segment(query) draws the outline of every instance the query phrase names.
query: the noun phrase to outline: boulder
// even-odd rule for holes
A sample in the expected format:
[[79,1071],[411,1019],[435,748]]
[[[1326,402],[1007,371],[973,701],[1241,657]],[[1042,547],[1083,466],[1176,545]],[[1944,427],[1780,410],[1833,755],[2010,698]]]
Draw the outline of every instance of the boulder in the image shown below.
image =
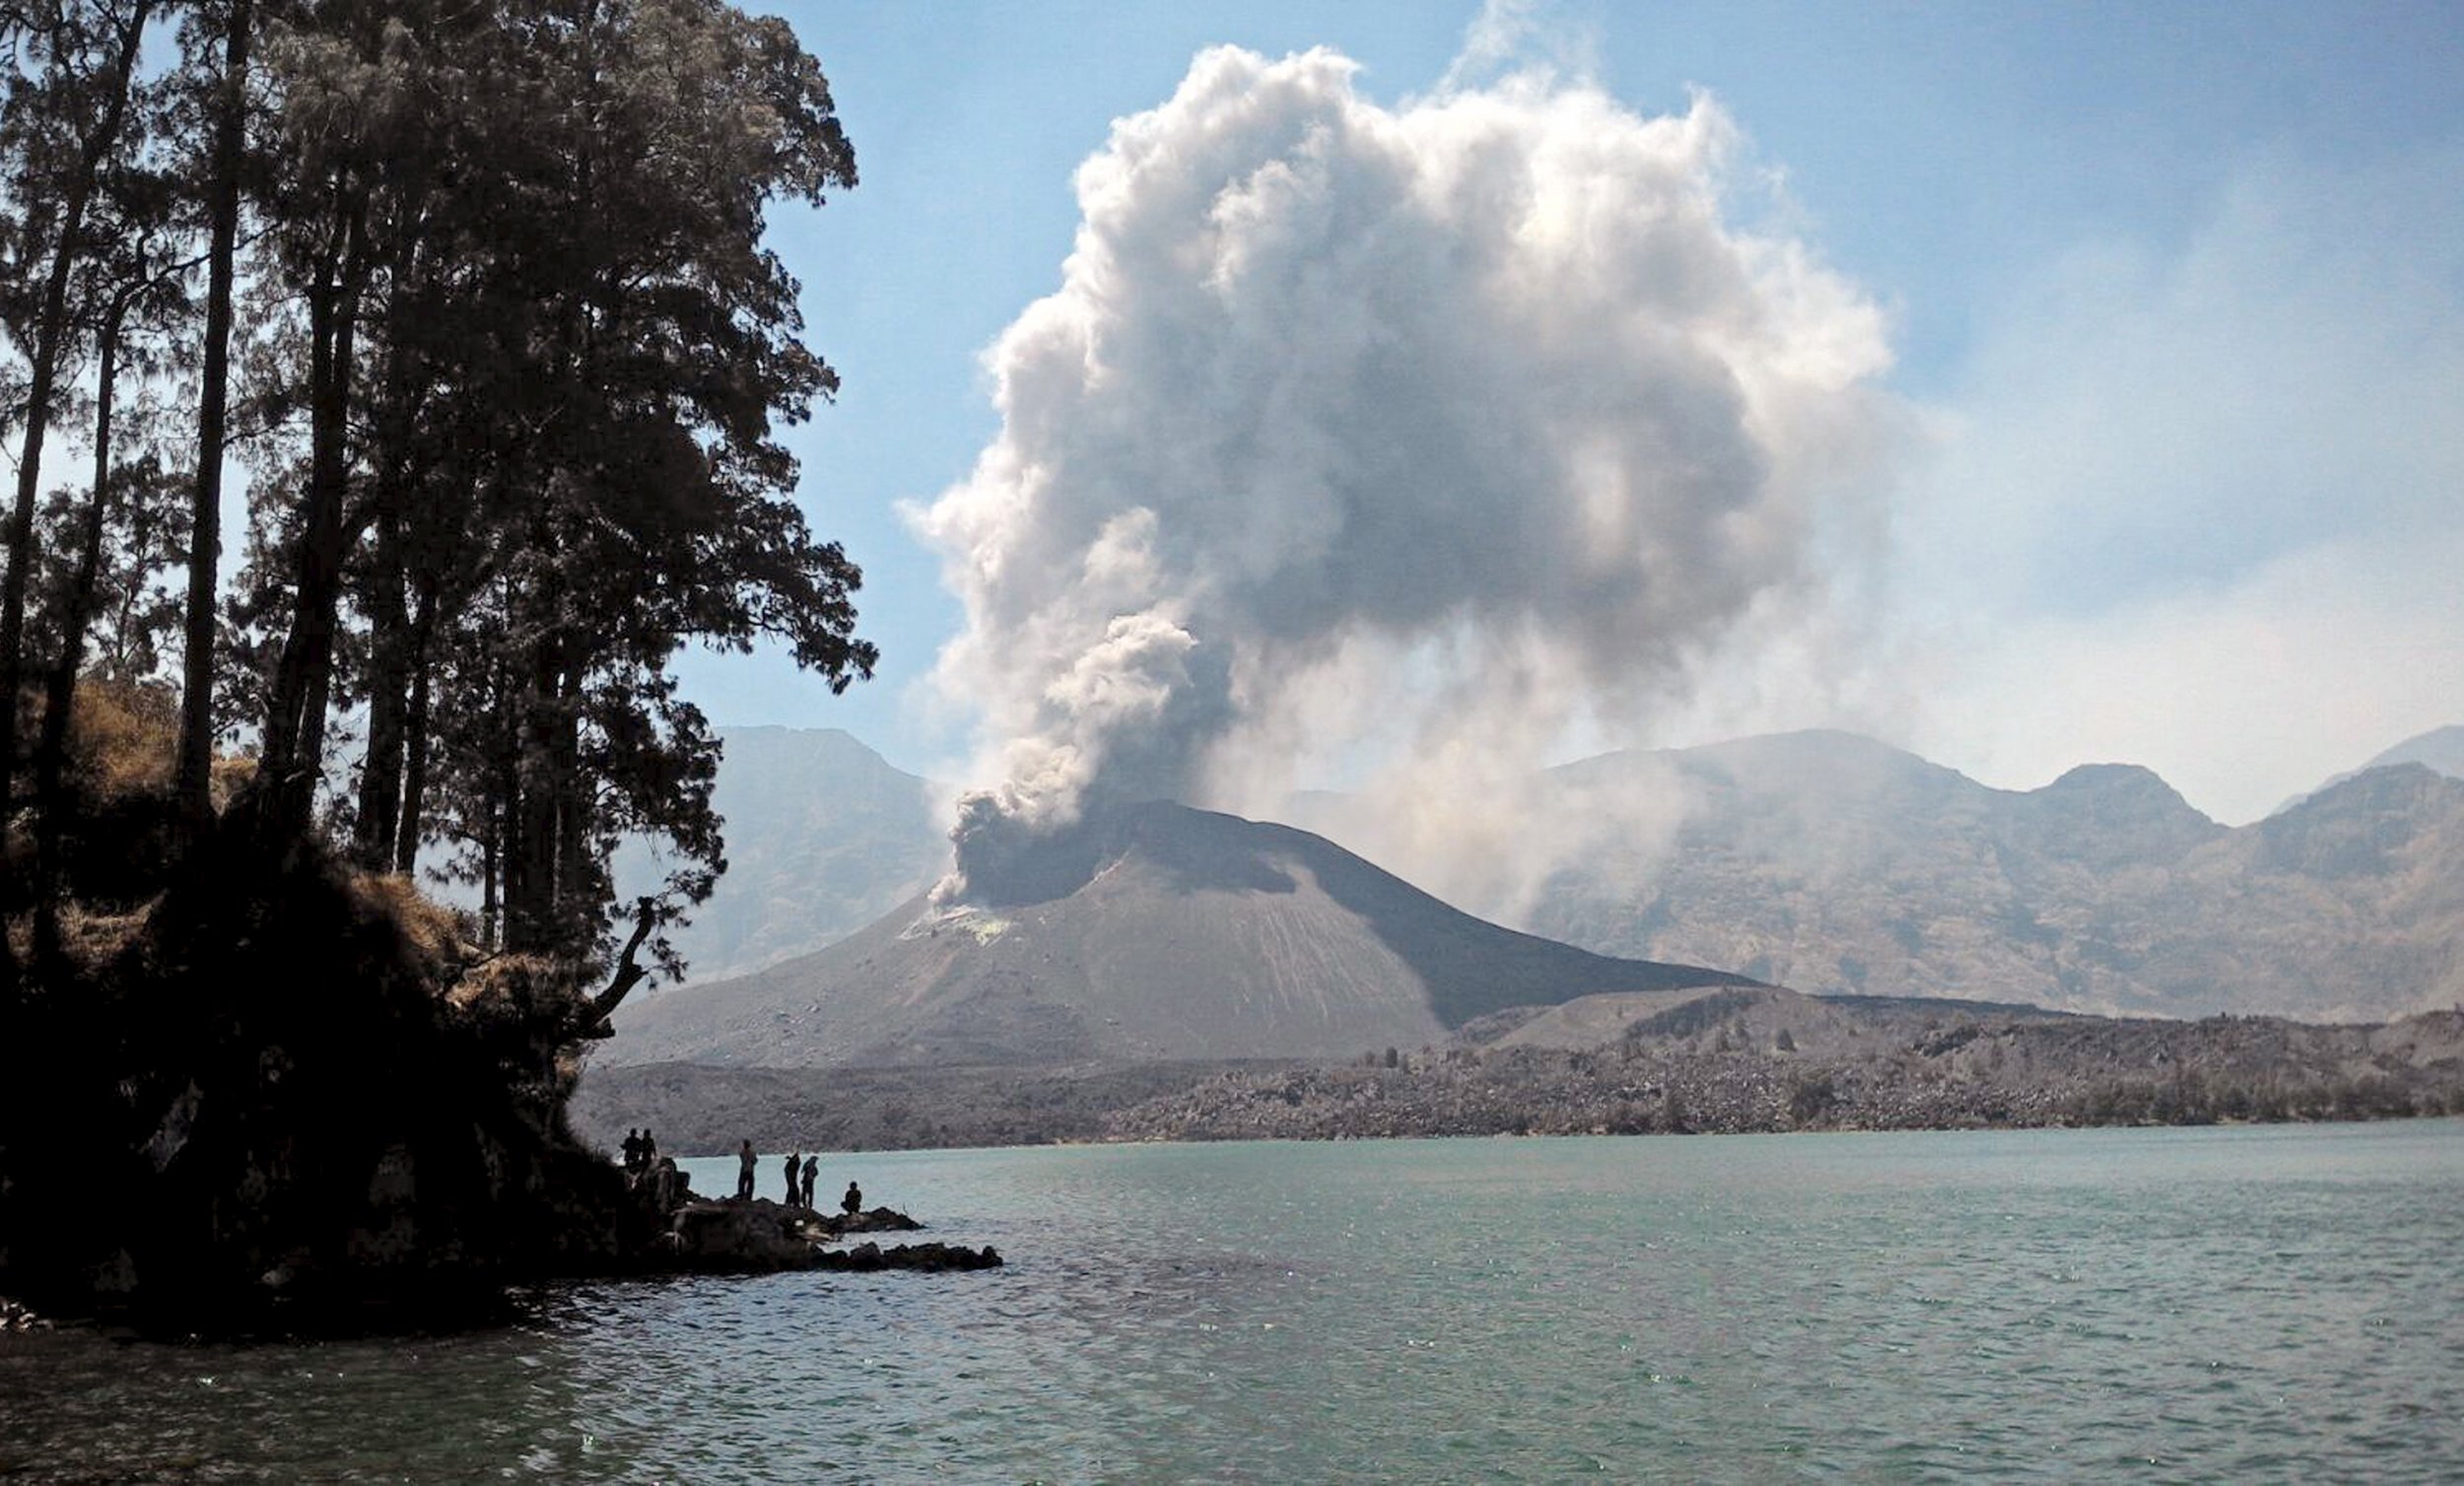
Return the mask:
[[1004,1262],[995,1250],[988,1245],[979,1250],[935,1242],[895,1246],[886,1250],[870,1241],[847,1250],[820,1250],[817,1267],[837,1271],[868,1272],[894,1268],[929,1271],[986,1269],[1000,1266]]
[[670,1226],[643,1267],[712,1273],[763,1273],[820,1268],[850,1272],[899,1268],[930,1271],[983,1269],[1003,1262],[990,1246],[980,1250],[936,1243],[883,1249],[868,1242],[847,1251],[822,1247],[846,1232],[912,1231],[924,1226],[908,1216],[885,1207],[855,1215],[823,1214],[762,1198],[686,1201],[674,1211]]
[[764,1272],[814,1267],[818,1242],[824,1235],[813,1212],[765,1199],[688,1202],[676,1212],[667,1243],[668,1255],[682,1269],[726,1272]]
[[834,1237],[855,1233],[919,1231],[924,1226],[905,1214],[884,1206],[851,1214],[841,1213],[817,1215],[824,1232]]

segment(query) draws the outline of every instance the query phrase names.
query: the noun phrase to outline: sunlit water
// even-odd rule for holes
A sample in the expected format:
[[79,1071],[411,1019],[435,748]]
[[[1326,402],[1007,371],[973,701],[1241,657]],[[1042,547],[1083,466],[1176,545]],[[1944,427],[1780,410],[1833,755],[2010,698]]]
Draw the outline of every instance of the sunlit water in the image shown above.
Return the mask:
[[[581,1286],[554,1294],[531,1324],[430,1340],[235,1347],[118,1343],[88,1335],[0,1339],[0,1473],[89,1480],[1172,1481],[1687,1479],[2464,1479],[2464,1122],[2193,1130],[1569,1139],[1007,1150],[825,1158],[820,1184],[913,1211],[941,1239],[998,1246],[1005,1270]],[[702,1190],[733,1190],[733,1161],[690,1163]]]

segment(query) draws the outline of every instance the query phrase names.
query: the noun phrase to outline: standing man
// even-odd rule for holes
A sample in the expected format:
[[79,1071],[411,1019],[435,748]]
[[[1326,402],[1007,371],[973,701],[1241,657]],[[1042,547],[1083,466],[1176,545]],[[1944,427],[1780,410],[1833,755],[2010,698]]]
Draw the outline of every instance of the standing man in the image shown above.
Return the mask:
[[739,1154],[740,1168],[737,1200],[750,1201],[754,1194],[756,1156],[749,1138],[741,1142]]
[[784,1200],[787,1205],[792,1207],[799,1204],[801,1152],[791,1152],[785,1162],[786,1194]]
[[819,1162],[817,1154],[805,1157],[802,1169],[801,1195],[801,1205],[809,1209],[814,1208],[815,1196],[815,1183]]

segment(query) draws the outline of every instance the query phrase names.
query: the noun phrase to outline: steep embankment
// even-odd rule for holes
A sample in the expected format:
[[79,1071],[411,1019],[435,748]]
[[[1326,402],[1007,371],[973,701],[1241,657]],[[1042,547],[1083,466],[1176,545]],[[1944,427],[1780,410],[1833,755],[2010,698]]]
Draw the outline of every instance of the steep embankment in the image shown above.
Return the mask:
[[571,971],[514,956],[487,960],[461,941],[458,923],[400,880],[349,870],[312,840],[263,842],[241,793],[183,870],[171,869],[172,716],[166,699],[93,685],[81,691],[64,812],[74,827],[63,866],[63,946],[0,991],[0,1047],[12,1066],[0,1082],[0,1289],[62,1315],[103,1310],[185,1327],[358,1324],[371,1304],[431,1323],[445,1302],[494,1303],[507,1281],[600,1269],[623,1260],[636,1216],[615,1170],[569,1134],[563,1112],[579,1068],[574,1053],[595,1018]]

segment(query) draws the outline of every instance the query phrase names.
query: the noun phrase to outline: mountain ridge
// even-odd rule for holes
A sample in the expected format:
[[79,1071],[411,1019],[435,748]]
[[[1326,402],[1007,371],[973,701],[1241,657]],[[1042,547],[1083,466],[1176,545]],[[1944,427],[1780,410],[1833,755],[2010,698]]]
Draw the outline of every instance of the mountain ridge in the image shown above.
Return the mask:
[[1752,982],[1726,971],[1601,956],[1473,918],[1307,831],[1159,802],[1095,812],[1056,845],[1055,857],[1082,857],[1062,890],[992,907],[937,909],[922,894],[845,941],[742,979],[647,995],[624,1007],[603,1059],[618,1064],[681,1060],[742,1066],[938,1063],[1044,1064],[1097,1059],[1315,1058],[1429,1043],[1486,1012],[1590,993]]
[[[1673,751],[1608,753],[1547,771],[1542,785],[1617,797],[1626,784],[1682,793],[1683,821],[1663,841],[1630,832],[1549,877],[1520,926],[1600,955],[1723,966],[1811,992],[1973,997],[2111,1014],[2196,1016],[2219,1011],[2372,1021],[2446,1004],[2464,994],[2464,919],[2449,859],[2464,861],[2450,796],[2432,783],[2344,795],[2341,781],[2268,821],[2231,829],[2207,818],[2151,770],[2131,764],[2085,764],[2032,790],[2003,790],[1861,734],[1812,729]],[[732,752],[720,775],[734,866],[703,919],[761,918],[732,932],[759,956],[695,952],[698,986],[833,943],[939,876],[949,860],[937,814],[911,803],[895,851],[855,843],[838,856],[868,899],[737,841],[738,823],[833,837],[792,794],[840,791],[820,762],[773,768],[773,795],[748,808],[740,768],[752,750]],[[1298,796],[1295,827],[1322,826],[1340,796]],[[2421,816],[2394,846],[2366,842],[2393,829],[2388,812]],[[2357,852],[2394,871],[2342,871],[2334,852]],[[863,753],[899,779],[912,803],[926,787]]]
[[1654,757],[1685,777],[1694,804],[1661,860],[1612,862],[1559,874],[1530,919],[1533,929],[1604,952],[1715,961],[1806,991],[1982,996],[2104,1014],[2193,1016],[2228,1011],[2363,1022],[2448,1004],[2464,992],[2464,785],[2415,765],[2363,774],[2252,827],[2224,828],[2196,811],[2151,772],[2128,766],[2086,766],[2035,791],[2002,791],[1864,739],[1809,766],[1801,755],[1827,747],[1819,734]]
[[2356,769],[2336,774],[2311,790],[2285,800],[2271,814],[2280,814],[2313,795],[2372,770],[2402,764],[2420,764],[2449,777],[2464,778],[2464,724],[2451,724],[2421,733],[2383,750]]

